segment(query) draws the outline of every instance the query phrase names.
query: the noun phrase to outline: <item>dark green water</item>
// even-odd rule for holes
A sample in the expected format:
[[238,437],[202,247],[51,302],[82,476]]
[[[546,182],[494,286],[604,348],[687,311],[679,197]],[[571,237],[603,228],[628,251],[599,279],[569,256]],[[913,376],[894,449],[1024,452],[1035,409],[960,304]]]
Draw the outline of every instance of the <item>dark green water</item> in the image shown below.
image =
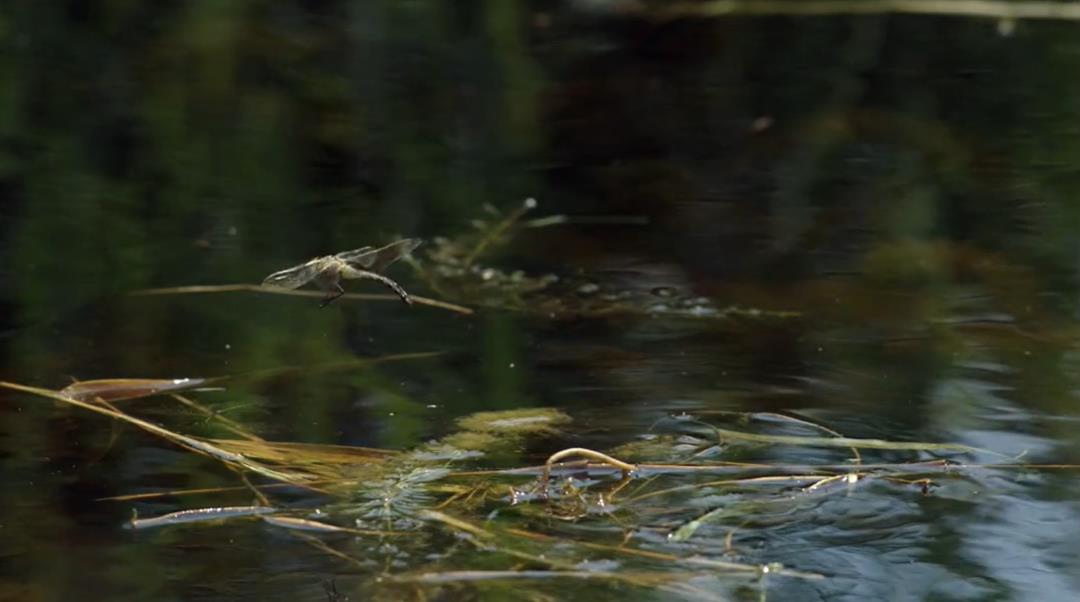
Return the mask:
[[[268,439],[408,449],[451,431],[454,418],[482,410],[554,405],[575,420],[560,436],[541,438],[497,459],[502,466],[532,465],[566,445],[608,449],[647,434],[663,417],[688,412],[708,421],[720,411],[790,411],[852,437],[970,444],[1037,463],[1080,463],[1080,324],[1077,320],[1080,246],[1080,25],[1022,21],[1010,32],[991,20],[909,16],[652,20],[642,12],[610,13],[605,2],[9,2],[0,13],[0,379],[58,389],[79,378],[212,376],[397,353],[441,351],[443,356],[360,371],[304,372],[198,397]],[[421,567],[448,542],[424,539],[393,549],[367,542],[334,542],[371,566],[359,570],[263,524],[244,522],[133,532],[120,528],[135,508],[143,517],[189,508],[252,503],[248,493],[197,495],[134,503],[98,499],[140,492],[238,485],[234,472],[135,430],[43,400],[0,393],[0,600],[325,600],[328,580],[353,601],[379,593],[376,578]],[[778,578],[742,589],[701,577],[698,589],[738,599],[809,600],[1071,600],[1080,594],[1080,508],[1075,470],[975,470],[930,489],[883,482],[789,512],[762,511],[725,551],[726,529],[705,530],[681,552],[825,574],[821,581]],[[427,239],[469,232],[485,203],[512,209],[528,196],[540,200],[534,216],[577,215],[567,224],[523,232],[485,259],[492,264],[666,298],[709,297],[714,305],[799,313],[795,319],[678,319],[653,310],[617,317],[483,308],[471,317],[400,303],[342,301],[321,310],[314,299],[245,293],[143,297],[127,293],[152,287],[249,282],[313,256],[414,235]],[[661,591],[580,580],[503,589],[469,585],[409,591],[417,599],[572,599],[664,599]],[[124,408],[184,433],[221,435],[163,400],[140,400]],[[755,456],[778,465],[843,461],[843,451],[777,446]],[[413,293],[437,297],[406,265],[388,271]],[[869,458],[898,462],[932,455],[880,451]],[[291,492],[283,502],[313,508],[323,501]],[[478,551],[456,568],[492,568]],[[349,282],[350,292],[382,292],[375,283]]]

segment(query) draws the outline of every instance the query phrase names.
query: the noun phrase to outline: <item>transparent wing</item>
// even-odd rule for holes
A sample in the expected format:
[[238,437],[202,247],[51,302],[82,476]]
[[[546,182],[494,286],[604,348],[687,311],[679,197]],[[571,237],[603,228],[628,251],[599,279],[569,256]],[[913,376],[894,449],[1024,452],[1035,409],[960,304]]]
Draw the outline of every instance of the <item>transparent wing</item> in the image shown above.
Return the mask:
[[262,283],[265,286],[275,286],[293,289],[298,288],[309,282],[317,276],[322,269],[318,260],[314,260],[306,263],[273,273],[266,277]]
[[335,254],[334,257],[343,261],[350,263],[354,263],[364,261],[367,256],[373,256],[381,249],[376,249],[370,246],[365,246],[360,248],[342,252]]
[[403,239],[374,250],[369,247],[338,253],[335,257],[345,262],[354,268],[366,269],[375,272],[380,272],[393,263],[419,246],[423,242],[419,239]]

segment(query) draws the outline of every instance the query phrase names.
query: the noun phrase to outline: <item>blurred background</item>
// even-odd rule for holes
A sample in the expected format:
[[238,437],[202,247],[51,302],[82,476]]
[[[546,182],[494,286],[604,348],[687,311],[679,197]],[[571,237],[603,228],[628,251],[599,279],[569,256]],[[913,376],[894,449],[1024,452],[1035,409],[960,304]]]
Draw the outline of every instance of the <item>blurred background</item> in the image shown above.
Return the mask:
[[[968,443],[1039,462],[1078,462],[1078,277],[1080,271],[1080,24],[1066,19],[1012,20],[998,16],[846,15],[711,14],[708,1],[674,16],[665,2],[589,0],[541,1],[325,0],[142,2],[123,0],[9,1],[0,9],[0,379],[50,388],[92,378],[212,376],[410,352],[443,351],[437,359],[388,364],[376,370],[305,372],[207,396],[215,407],[272,439],[406,449],[446,433],[453,418],[479,410],[555,405],[576,419],[575,444],[612,445],[645,432],[660,417],[679,412],[797,410],[849,436]],[[0,408],[0,600],[320,600],[334,561],[243,526],[210,533],[133,534],[119,529],[132,506],[94,500],[134,492],[236,484],[233,474],[148,436],[39,400],[2,393]],[[878,510],[843,526],[835,515],[759,543],[760,559],[838,574],[824,583],[790,584],[789,599],[1068,600],[1080,593],[1076,481],[1070,474],[1008,473],[974,479],[969,488],[925,502],[879,491]],[[522,230],[484,256],[485,265],[560,278],[560,312],[532,311],[465,295],[445,299],[479,309],[472,317],[391,302],[340,301],[321,310],[314,299],[250,293],[131,296],[144,288],[260,282],[266,274],[320,255],[412,237],[431,242],[472,232],[489,205],[511,212],[529,196],[539,202],[529,217],[567,215],[560,225]],[[761,311],[768,318],[696,319],[658,315],[654,298],[615,316],[575,311],[583,281],[609,290]],[[443,297],[403,261],[386,272],[415,294]],[[222,502],[208,497],[158,502],[147,514]],[[534,463],[562,441],[520,450],[504,464]],[[211,428],[157,409],[181,433]],[[385,293],[377,284],[352,281],[348,291]]]

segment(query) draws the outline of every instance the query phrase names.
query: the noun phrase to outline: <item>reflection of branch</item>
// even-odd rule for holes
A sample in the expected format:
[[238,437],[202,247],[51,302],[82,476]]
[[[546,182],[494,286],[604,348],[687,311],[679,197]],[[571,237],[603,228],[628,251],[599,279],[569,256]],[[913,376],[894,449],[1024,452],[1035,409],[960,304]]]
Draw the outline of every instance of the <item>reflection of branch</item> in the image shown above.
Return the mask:
[[[219,293],[230,292],[251,292],[310,297],[325,297],[324,293],[313,291],[297,290],[250,284],[228,284],[224,285],[200,285],[145,289],[132,292],[131,295],[158,295]],[[416,304],[439,308],[465,315],[473,315],[473,309],[431,298],[410,295],[410,299]],[[344,299],[381,301],[386,300],[400,301],[398,295],[382,294],[364,294],[346,293],[339,298]]]
[[649,225],[649,220],[647,216],[635,215],[617,215],[609,216],[601,215],[597,216],[579,215],[571,216],[563,214],[558,214],[520,222],[522,227],[533,228],[542,228],[551,226],[568,224],[581,225]]
[[708,0],[700,2],[680,2],[668,4],[655,11],[643,9],[645,13],[662,18],[744,16],[757,15],[806,16],[839,15],[870,15],[892,13],[1004,19],[1033,19],[1080,20],[1080,3],[1055,2],[990,0],[960,0],[940,1],[918,0]]

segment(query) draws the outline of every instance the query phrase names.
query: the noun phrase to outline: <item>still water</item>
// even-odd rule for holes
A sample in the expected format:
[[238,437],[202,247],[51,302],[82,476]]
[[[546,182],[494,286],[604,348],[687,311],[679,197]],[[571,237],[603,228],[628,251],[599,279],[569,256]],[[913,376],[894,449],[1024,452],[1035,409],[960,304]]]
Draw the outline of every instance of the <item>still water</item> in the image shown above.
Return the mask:
[[[187,395],[266,440],[412,450],[455,433],[458,418],[480,411],[556,407],[569,421],[450,466],[454,469],[535,467],[561,448],[582,447],[632,456],[627,445],[673,440],[651,463],[750,462],[767,466],[752,475],[797,475],[809,465],[853,466],[851,449],[731,440],[712,430],[964,445],[979,449],[861,449],[864,465],[948,459],[955,464],[862,479],[819,496],[793,481],[733,490],[706,484],[717,475],[641,473],[617,493],[612,472],[576,475],[581,500],[602,488],[615,509],[574,515],[541,500],[511,506],[511,487],[528,488],[529,478],[510,478],[482,502],[441,508],[474,524],[506,525],[555,538],[513,558],[437,521],[402,521],[405,538],[307,534],[325,547],[253,519],[130,531],[125,521],[183,510],[255,503],[241,477],[218,462],[102,416],[10,390],[0,394],[0,600],[326,600],[403,599],[1074,600],[1080,595],[1080,486],[1070,464],[1080,462],[1080,322],[1076,319],[1080,252],[1080,24],[886,14],[868,16],[660,18],[644,2],[378,2],[14,2],[0,9],[0,336],[0,379],[58,390],[76,379],[213,377],[300,367]],[[145,289],[258,283],[268,274],[314,257],[409,237],[426,239],[414,258],[385,270],[410,293],[471,307],[471,316],[416,303],[341,299],[321,309],[318,299],[246,291],[132,296]],[[219,421],[157,397],[117,403],[125,411],[189,436],[226,438]],[[444,246],[497,229],[529,197],[538,205],[485,246],[472,272],[434,271]],[[276,505],[331,517],[357,499],[291,487],[270,493]],[[734,578],[704,562],[775,563],[799,573]],[[550,571],[562,552],[575,575],[466,580],[463,571]],[[669,535],[695,517],[727,508],[682,542]],[[438,354],[348,368],[358,359],[422,352]],[[211,491],[116,502],[115,496],[199,489]],[[676,486],[665,507],[628,502]],[[614,551],[619,545],[684,559],[678,563]],[[375,281],[351,280],[349,293],[388,293]],[[432,508],[452,495],[441,491],[415,502]],[[425,575],[446,580],[391,583],[395,577]]]

